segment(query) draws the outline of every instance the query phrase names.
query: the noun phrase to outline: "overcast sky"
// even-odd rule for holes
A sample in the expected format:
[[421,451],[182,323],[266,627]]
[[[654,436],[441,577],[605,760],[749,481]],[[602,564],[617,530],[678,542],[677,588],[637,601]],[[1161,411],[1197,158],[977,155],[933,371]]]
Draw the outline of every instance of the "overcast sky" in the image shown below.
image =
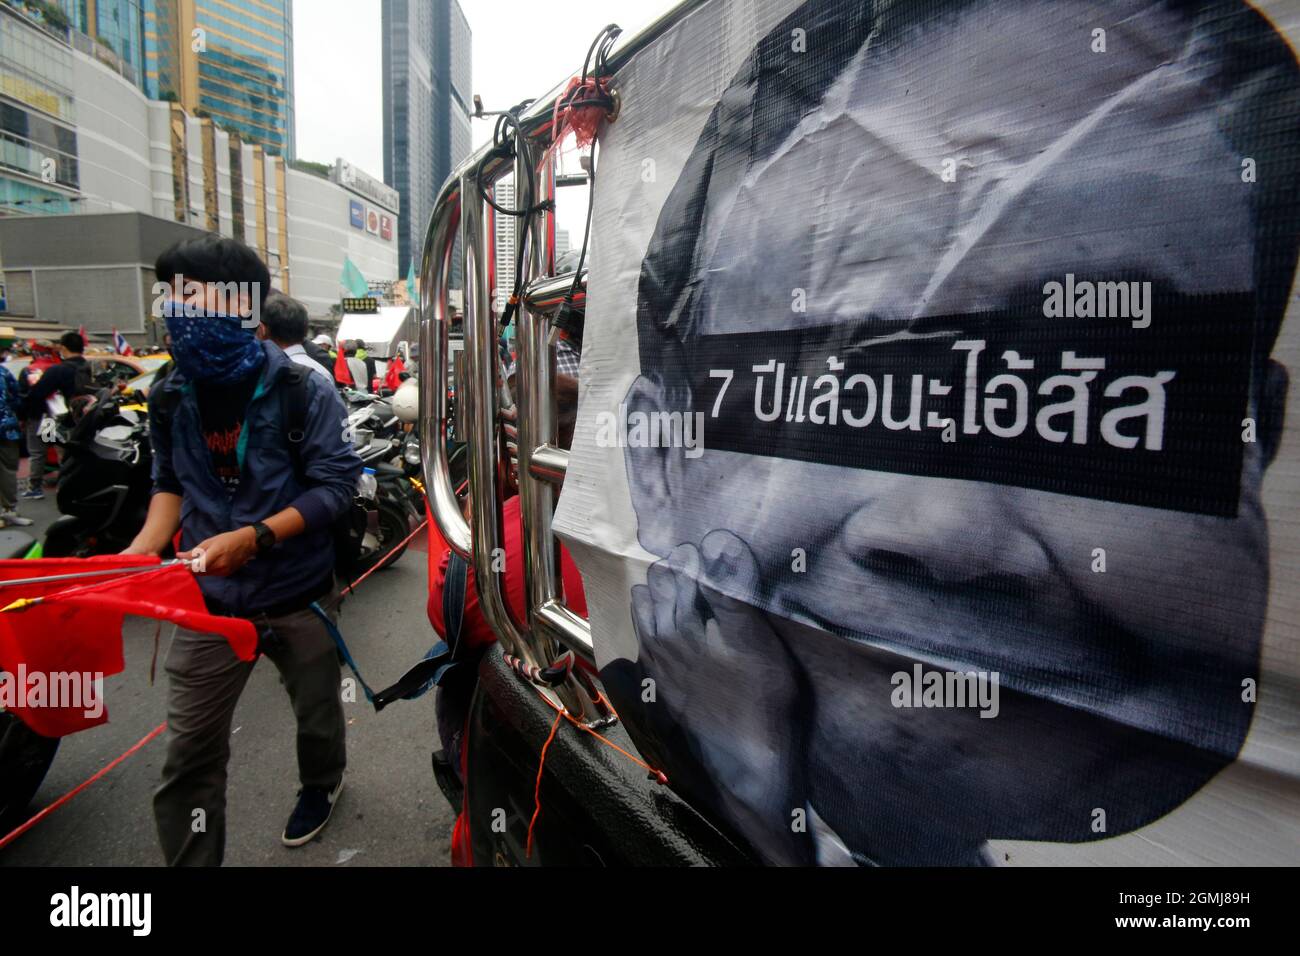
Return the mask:
[[[341,156],[377,178],[382,178],[381,0],[293,0],[297,153],[300,158],[331,164]],[[460,0],[473,32],[473,92],[481,95],[486,109],[503,109],[527,97],[538,97],[581,68],[583,57],[599,30],[608,23],[619,23],[628,38],[673,4],[673,0]],[[490,138],[493,124],[486,120],[474,120],[475,145]]]

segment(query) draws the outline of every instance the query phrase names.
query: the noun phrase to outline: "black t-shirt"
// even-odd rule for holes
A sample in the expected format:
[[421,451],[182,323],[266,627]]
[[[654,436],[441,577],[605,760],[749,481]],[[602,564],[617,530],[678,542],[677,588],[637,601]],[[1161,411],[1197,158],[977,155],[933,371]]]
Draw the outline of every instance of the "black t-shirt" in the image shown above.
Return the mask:
[[261,369],[242,380],[230,385],[220,385],[196,383],[195,390],[203,435],[211,456],[214,473],[232,497],[238,489],[241,477],[238,455],[238,446],[248,406],[259,382]]

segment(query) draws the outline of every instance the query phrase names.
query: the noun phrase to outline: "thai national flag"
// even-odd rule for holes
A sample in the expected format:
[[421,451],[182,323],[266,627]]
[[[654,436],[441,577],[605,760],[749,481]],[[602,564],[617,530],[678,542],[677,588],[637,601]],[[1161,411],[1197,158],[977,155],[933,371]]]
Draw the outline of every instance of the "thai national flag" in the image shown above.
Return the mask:
[[114,351],[118,354],[128,356],[133,355],[133,350],[124,336],[115,328],[113,330]]

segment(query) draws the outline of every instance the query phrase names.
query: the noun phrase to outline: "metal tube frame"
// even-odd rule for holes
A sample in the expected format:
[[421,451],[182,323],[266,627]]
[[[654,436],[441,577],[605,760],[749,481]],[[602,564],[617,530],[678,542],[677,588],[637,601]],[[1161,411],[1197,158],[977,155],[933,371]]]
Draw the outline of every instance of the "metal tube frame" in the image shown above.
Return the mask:
[[[501,441],[497,403],[497,332],[489,301],[489,275],[495,246],[475,176],[492,147],[485,145],[460,164],[441,190],[426,231],[422,255],[420,301],[420,439],[432,517],[451,548],[473,562],[480,606],[489,624],[514,655],[543,668],[567,648],[594,666],[594,650],[589,623],[565,607],[558,546],[551,527],[555,487],[567,471],[568,453],[556,446],[557,424],[553,385],[555,358],[549,319],[572,283],[574,276],[553,277],[553,211],[533,216],[532,235],[524,237],[522,217],[516,217],[517,243],[526,243],[521,286],[528,290],[519,307],[519,470],[528,620],[516,621],[502,593],[503,568],[501,498],[504,483],[498,450]],[[467,382],[456,383],[469,431],[458,437],[469,442],[470,520],[464,518],[451,481],[446,448],[447,427],[448,289],[454,242],[459,233],[462,249]],[[543,149],[549,145],[552,111],[563,84],[522,112],[514,164],[496,155],[483,168],[485,186],[514,171],[517,203],[530,194],[525,184],[531,180],[534,203],[554,197],[554,161],[539,166]],[[657,37],[702,5],[706,0],[686,0],[615,51],[608,64],[614,73]],[[588,700],[572,680],[556,694],[567,708],[585,711]],[[585,295],[585,274],[579,283]]]

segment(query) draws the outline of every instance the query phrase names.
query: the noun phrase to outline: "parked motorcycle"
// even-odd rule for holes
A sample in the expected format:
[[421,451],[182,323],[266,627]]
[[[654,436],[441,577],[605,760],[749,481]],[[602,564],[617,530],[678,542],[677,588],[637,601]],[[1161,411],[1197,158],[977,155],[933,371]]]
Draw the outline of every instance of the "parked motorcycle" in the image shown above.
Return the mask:
[[[398,561],[406,546],[397,547],[418,525],[423,516],[423,497],[411,481],[401,463],[407,435],[402,422],[393,412],[391,404],[372,395],[351,391],[344,394],[351,407],[347,427],[368,474],[374,478],[374,495],[365,506],[369,512],[358,573],[363,573],[381,562],[387,567]],[[396,554],[388,555],[396,547]]]
[[47,557],[81,557],[119,552],[131,543],[146,518],[152,485],[151,470],[152,458],[146,410],[131,397],[101,391],[67,435],[57,494],[57,504],[62,516],[48,528],[43,549]]
[[418,493],[400,468],[382,461],[367,465],[360,482],[356,502],[366,513],[366,524],[359,556],[352,576],[358,577],[382,563],[385,568],[390,567],[400,559],[406,548],[405,541],[419,525],[422,518],[421,508],[415,507],[414,498]]

